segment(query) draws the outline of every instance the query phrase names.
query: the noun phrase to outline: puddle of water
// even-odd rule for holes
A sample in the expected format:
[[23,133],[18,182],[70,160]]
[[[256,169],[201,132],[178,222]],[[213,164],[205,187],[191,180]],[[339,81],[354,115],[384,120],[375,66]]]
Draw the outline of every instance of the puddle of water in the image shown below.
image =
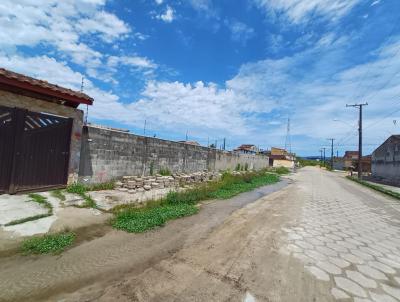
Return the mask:
[[244,299],[244,302],[256,302],[256,299],[248,292],[246,292],[246,295]]

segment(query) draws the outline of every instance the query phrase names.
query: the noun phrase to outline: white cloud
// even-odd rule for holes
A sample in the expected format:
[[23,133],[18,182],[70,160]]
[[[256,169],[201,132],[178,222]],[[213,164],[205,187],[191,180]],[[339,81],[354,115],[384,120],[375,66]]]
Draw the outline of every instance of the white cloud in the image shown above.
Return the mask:
[[12,0],[4,0],[0,2],[0,28],[7,29],[0,31],[0,46],[4,48],[23,46],[34,47],[40,44],[51,45],[63,55],[70,57],[76,64],[91,64],[91,66],[98,65],[102,54],[92,48],[84,42],[82,38],[86,35],[91,34],[97,34],[103,41],[110,42],[123,37],[130,32],[130,27],[113,14],[108,13],[104,11],[105,0],[72,0],[58,1],[54,0],[17,2]]
[[277,14],[285,14],[289,20],[294,23],[299,23],[306,22],[311,18],[317,16],[323,17],[332,20],[338,19],[346,14],[357,4],[362,0],[288,0],[252,0],[260,7],[267,10],[268,13],[273,12]]
[[128,65],[134,67],[142,69],[153,69],[157,68],[157,65],[147,58],[146,57],[134,56],[123,56],[119,57],[115,56],[111,56],[109,57],[108,58],[107,65],[111,67],[115,67],[120,64],[124,65]]
[[244,23],[235,20],[231,21],[226,20],[225,23],[227,27],[231,30],[231,37],[233,41],[240,42],[245,45],[247,41],[255,36],[255,30]]
[[173,9],[169,6],[168,5],[164,13],[160,15],[157,16],[157,18],[167,23],[171,23],[175,18],[175,13]]
[[163,0],[155,0],[155,1],[157,5],[161,5],[163,2]]
[[372,2],[371,5],[372,6],[378,5],[381,1],[382,0],[376,0]]

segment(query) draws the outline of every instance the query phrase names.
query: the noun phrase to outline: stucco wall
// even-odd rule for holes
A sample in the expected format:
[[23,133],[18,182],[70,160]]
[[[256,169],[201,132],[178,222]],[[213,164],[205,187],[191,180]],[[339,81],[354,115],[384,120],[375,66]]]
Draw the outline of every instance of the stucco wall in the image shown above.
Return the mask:
[[274,159],[273,164],[274,167],[279,167],[294,168],[294,161],[284,160]]
[[372,154],[372,161],[371,168],[372,176],[376,178],[382,178],[392,182],[400,183],[400,139],[394,138],[396,137],[391,137],[383,144],[375,150]]
[[129,133],[88,126],[90,127],[84,127],[82,139],[82,147],[79,174],[81,181],[89,183],[94,183],[103,182],[129,175],[149,175],[151,170],[155,174],[159,172],[161,168],[166,168],[172,172],[181,172],[188,173],[206,170],[211,171],[216,170],[235,169],[238,163],[244,166],[247,162],[249,168],[259,169],[268,166],[268,157],[265,156],[233,154],[229,152],[218,151],[214,149],[154,138],[140,136]]
[[8,107],[16,107],[36,112],[40,112],[53,114],[66,117],[73,118],[73,124],[71,136],[70,156],[68,176],[68,181],[69,183],[77,180],[80,160],[81,138],[83,122],[83,111],[63,105],[56,104],[51,102],[29,97],[16,94],[6,91],[0,90],[0,105]]

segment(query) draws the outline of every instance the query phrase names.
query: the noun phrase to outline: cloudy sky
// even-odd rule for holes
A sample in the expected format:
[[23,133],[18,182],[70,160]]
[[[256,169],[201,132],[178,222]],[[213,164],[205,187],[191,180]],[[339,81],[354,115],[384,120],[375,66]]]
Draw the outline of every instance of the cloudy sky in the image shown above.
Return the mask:
[[89,122],[128,129],[142,135],[145,119],[147,126],[147,135],[182,141],[186,135],[204,145],[226,138],[228,147],[232,148],[242,143],[250,143],[266,148],[285,145],[287,119],[291,120],[291,149],[301,155],[318,155],[320,147],[329,145],[327,138],[335,138],[335,148],[341,152],[357,148],[357,109],[346,107],[346,103],[369,102],[364,113],[365,151],[370,152],[391,134],[400,132],[400,1],[395,0],[117,0],[1,0],[0,5],[0,66],[78,90],[84,76],[84,91],[96,100],[89,110]]

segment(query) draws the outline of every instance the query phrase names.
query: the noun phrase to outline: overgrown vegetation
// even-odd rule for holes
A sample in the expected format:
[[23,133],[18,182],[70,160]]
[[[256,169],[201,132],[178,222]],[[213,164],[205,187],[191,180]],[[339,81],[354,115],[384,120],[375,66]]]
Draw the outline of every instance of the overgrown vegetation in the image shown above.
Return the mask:
[[154,163],[153,161],[150,163],[149,172],[152,177],[154,173]]
[[349,176],[347,176],[345,177],[353,181],[370,188],[374,190],[378,191],[382,193],[400,200],[400,193],[393,191],[387,189],[381,186],[367,182],[367,181],[360,180],[357,178]]
[[67,247],[72,245],[76,237],[75,233],[71,232],[67,232],[69,233],[64,233],[48,235],[37,237],[35,237],[25,240],[22,244],[21,248],[24,254],[38,254],[55,253],[59,253],[66,249]]
[[97,208],[97,206],[95,202],[90,196],[91,195],[87,194],[87,191],[89,191],[89,187],[79,183],[76,183],[69,185],[66,190],[68,193],[72,193],[80,195],[84,200],[85,200],[83,204],[76,207],[85,208]]
[[65,202],[66,198],[61,189],[59,189],[51,191],[51,195],[56,198],[63,202],[64,200]]
[[53,214],[53,208],[51,204],[47,200],[47,198],[41,195],[34,193],[32,193],[28,195],[31,199],[27,201],[29,202],[30,201],[38,203],[42,206],[47,209],[47,213],[44,214],[40,214],[27,217],[20,219],[14,220],[9,222],[4,226],[8,226],[20,224],[27,222],[36,220],[50,216]]
[[228,172],[224,173],[221,180],[197,185],[196,187],[180,192],[171,192],[163,199],[150,202],[146,207],[140,208],[125,205],[114,209],[115,216],[112,222],[113,227],[130,232],[142,232],[160,226],[164,225],[166,221],[194,214],[198,211],[196,204],[201,201],[211,199],[226,199],[261,186],[278,182],[280,178],[279,175],[285,174],[290,171],[285,168],[278,168],[272,170],[264,170],[257,172],[250,172],[238,175],[234,175]]
[[171,174],[170,170],[167,168],[162,168],[159,170],[159,174],[163,176],[170,176]]
[[159,206],[139,209],[134,208],[130,208],[120,211],[116,216],[113,222],[113,227],[124,230],[128,232],[133,232],[137,233],[144,232],[155,227],[164,225],[169,220],[191,215],[192,215],[198,212],[198,208],[196,206],[182,203],[173,205],[169,204],[163,204]]

